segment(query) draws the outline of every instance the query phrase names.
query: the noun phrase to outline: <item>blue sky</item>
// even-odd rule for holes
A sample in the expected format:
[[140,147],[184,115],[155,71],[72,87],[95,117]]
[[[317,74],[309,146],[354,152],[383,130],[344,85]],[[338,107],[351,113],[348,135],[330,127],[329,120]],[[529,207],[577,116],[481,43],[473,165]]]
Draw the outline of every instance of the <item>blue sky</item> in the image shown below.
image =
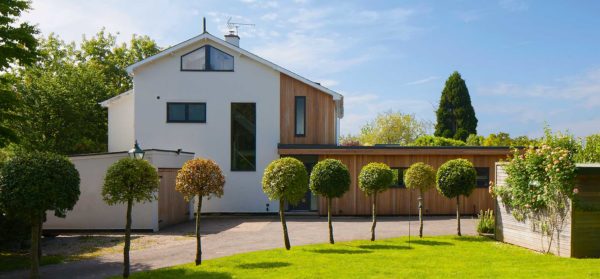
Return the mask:
[[266,1],[252,0],[230,1],[71,1],[67,0],[45,1],[33,0],[33,11],[24,17],[30,22],[37,23],[44,34],[55,32],[67,41],[80,40],[83,34],[93,34],[103,27],[112,32],[120,32],[119,39],[125,41],[134,33],[148,35],[165,48],[201,33],[203,16],[207,18],[208,32],[220,36],[227,32],[226,20],[230,17],[237,22],[255,23],[255,27],[241,27],[240,34],[242,47],[312,80],[319,82],[345,95],[345,116],[341,123],[343,133],[356,133],[364,123],[381,112],[392,110],[415,114],[418,118],[435,122],[435,111],[446,78],[457,69],[466,81],[479,122],[478,133],[485,134],[502,131],[515,135],[539,136],[545,123],[558,130],[568,130],[579,136],[600,133],[600,1],[536,1],[514,0],[484,1]]

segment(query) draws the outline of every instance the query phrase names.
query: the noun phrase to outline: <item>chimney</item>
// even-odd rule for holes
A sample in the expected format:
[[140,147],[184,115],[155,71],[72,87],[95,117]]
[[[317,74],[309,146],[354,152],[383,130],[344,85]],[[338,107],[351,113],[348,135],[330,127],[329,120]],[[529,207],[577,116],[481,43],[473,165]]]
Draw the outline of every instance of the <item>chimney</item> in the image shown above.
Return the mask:
[[225,41],[230,44],[235,45],[233,46],[239,47],[239,45],[240,37],[232,30],[231,29],[230,33],[224,36],[225,37]]

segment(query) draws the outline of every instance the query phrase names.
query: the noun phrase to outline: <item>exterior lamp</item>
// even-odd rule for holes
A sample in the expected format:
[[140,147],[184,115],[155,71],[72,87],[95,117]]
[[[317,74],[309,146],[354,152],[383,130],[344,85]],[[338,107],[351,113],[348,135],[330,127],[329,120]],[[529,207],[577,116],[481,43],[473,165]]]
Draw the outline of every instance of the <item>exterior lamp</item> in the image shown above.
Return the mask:
[[136,139],[135,143],[134,148],[130,149],[128,152],[130,158],[135,159],[140,159],[140,160],[144,158],[145,152],[143,149],[141,149]]

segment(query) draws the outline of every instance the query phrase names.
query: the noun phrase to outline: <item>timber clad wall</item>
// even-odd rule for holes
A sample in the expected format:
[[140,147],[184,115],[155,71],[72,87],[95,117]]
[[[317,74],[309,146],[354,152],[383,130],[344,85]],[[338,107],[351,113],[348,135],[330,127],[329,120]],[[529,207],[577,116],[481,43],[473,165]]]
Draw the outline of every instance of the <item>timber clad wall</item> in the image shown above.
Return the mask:
[[[280,143],[285,144],[336,144],[335,134],[336,132],[335,123],[335,104],[331,95],[327,94],[305,84],[284,74],[280,74]],[[295,137],[295,96],[306,96],[306,132],[305,136],[299,137]]]

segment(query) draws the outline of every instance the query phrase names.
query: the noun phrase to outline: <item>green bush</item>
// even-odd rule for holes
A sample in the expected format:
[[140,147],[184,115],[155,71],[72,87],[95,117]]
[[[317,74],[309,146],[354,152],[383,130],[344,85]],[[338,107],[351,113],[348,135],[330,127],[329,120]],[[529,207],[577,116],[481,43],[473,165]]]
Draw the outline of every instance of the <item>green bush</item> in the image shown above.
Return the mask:
[[392,184],[394,175],[389,166],[383,163],[378,163],[374,162],[368,164],[361,169],[358,179],[360,189],[368,195],[372,197],[372,218],[371,237],[371,241],[375,240],[376,215],[377,201],[377,194],[388,189]]
[[457,232],[459,236],[461,235],[460,218],[460,202],[459,195],[469,196],[476,186],[476,171],[473,165],[470,161],[463,159],[455,159],[446,162],[439,168],[436,176],[437,188],[442,195],[448,198],[456,198]]
[[451,138],[438,137],[429,135],[425,135],[418,138],[411,144],[414,146],[464,146],[467,144],[466,143],[460,140],[450,139]]
[[349,169],[339,160],[331,159],[326,159],[317,163],[313,169],[310,176],[310,183],[309,187],[313,193],[326,197],[327,201],[328,222],[330,243],[334,245],[333,230],[331,220],[331,199],[340,197],[349,190],[350,183],[351,181]]
[[421,162],[419,162],[410,166],[410,167],[406,172],[404,176],[404,180],[406,187],[410,189],[414,189],[418,190],[420,195],[419,202],[419,219],[420,223],[419,236],[422,237],[423,233],[423,218],[422,213],[424,192],[434,187],[436,180],[435,181],[436,175],[435,170],[431,166]]
[[577,154],[575,158],[577,162],[584,163],[600,163],[600,134],[593,134],[595,135],[590,135],[585,138],[585,144]]
[[263,191],[270,200],[279,200],[279,214],[282,225],[284,238],[284,243],[287,250],[291,248],[285,220],[284,206],[286,201],[292,204],[297,204],[304,196],[308,189],[308,175],[304,164],[297,159],[288,157],[275,160],[268,165],[264,172],[262,180],[262,185]]
[[478,215],[478,219],[479,219],[477,227],[477,232],[481,234],[493,234],[495,230],[495,220],[493,210],[488,209],[487,211],[480,210],[480,213]]

